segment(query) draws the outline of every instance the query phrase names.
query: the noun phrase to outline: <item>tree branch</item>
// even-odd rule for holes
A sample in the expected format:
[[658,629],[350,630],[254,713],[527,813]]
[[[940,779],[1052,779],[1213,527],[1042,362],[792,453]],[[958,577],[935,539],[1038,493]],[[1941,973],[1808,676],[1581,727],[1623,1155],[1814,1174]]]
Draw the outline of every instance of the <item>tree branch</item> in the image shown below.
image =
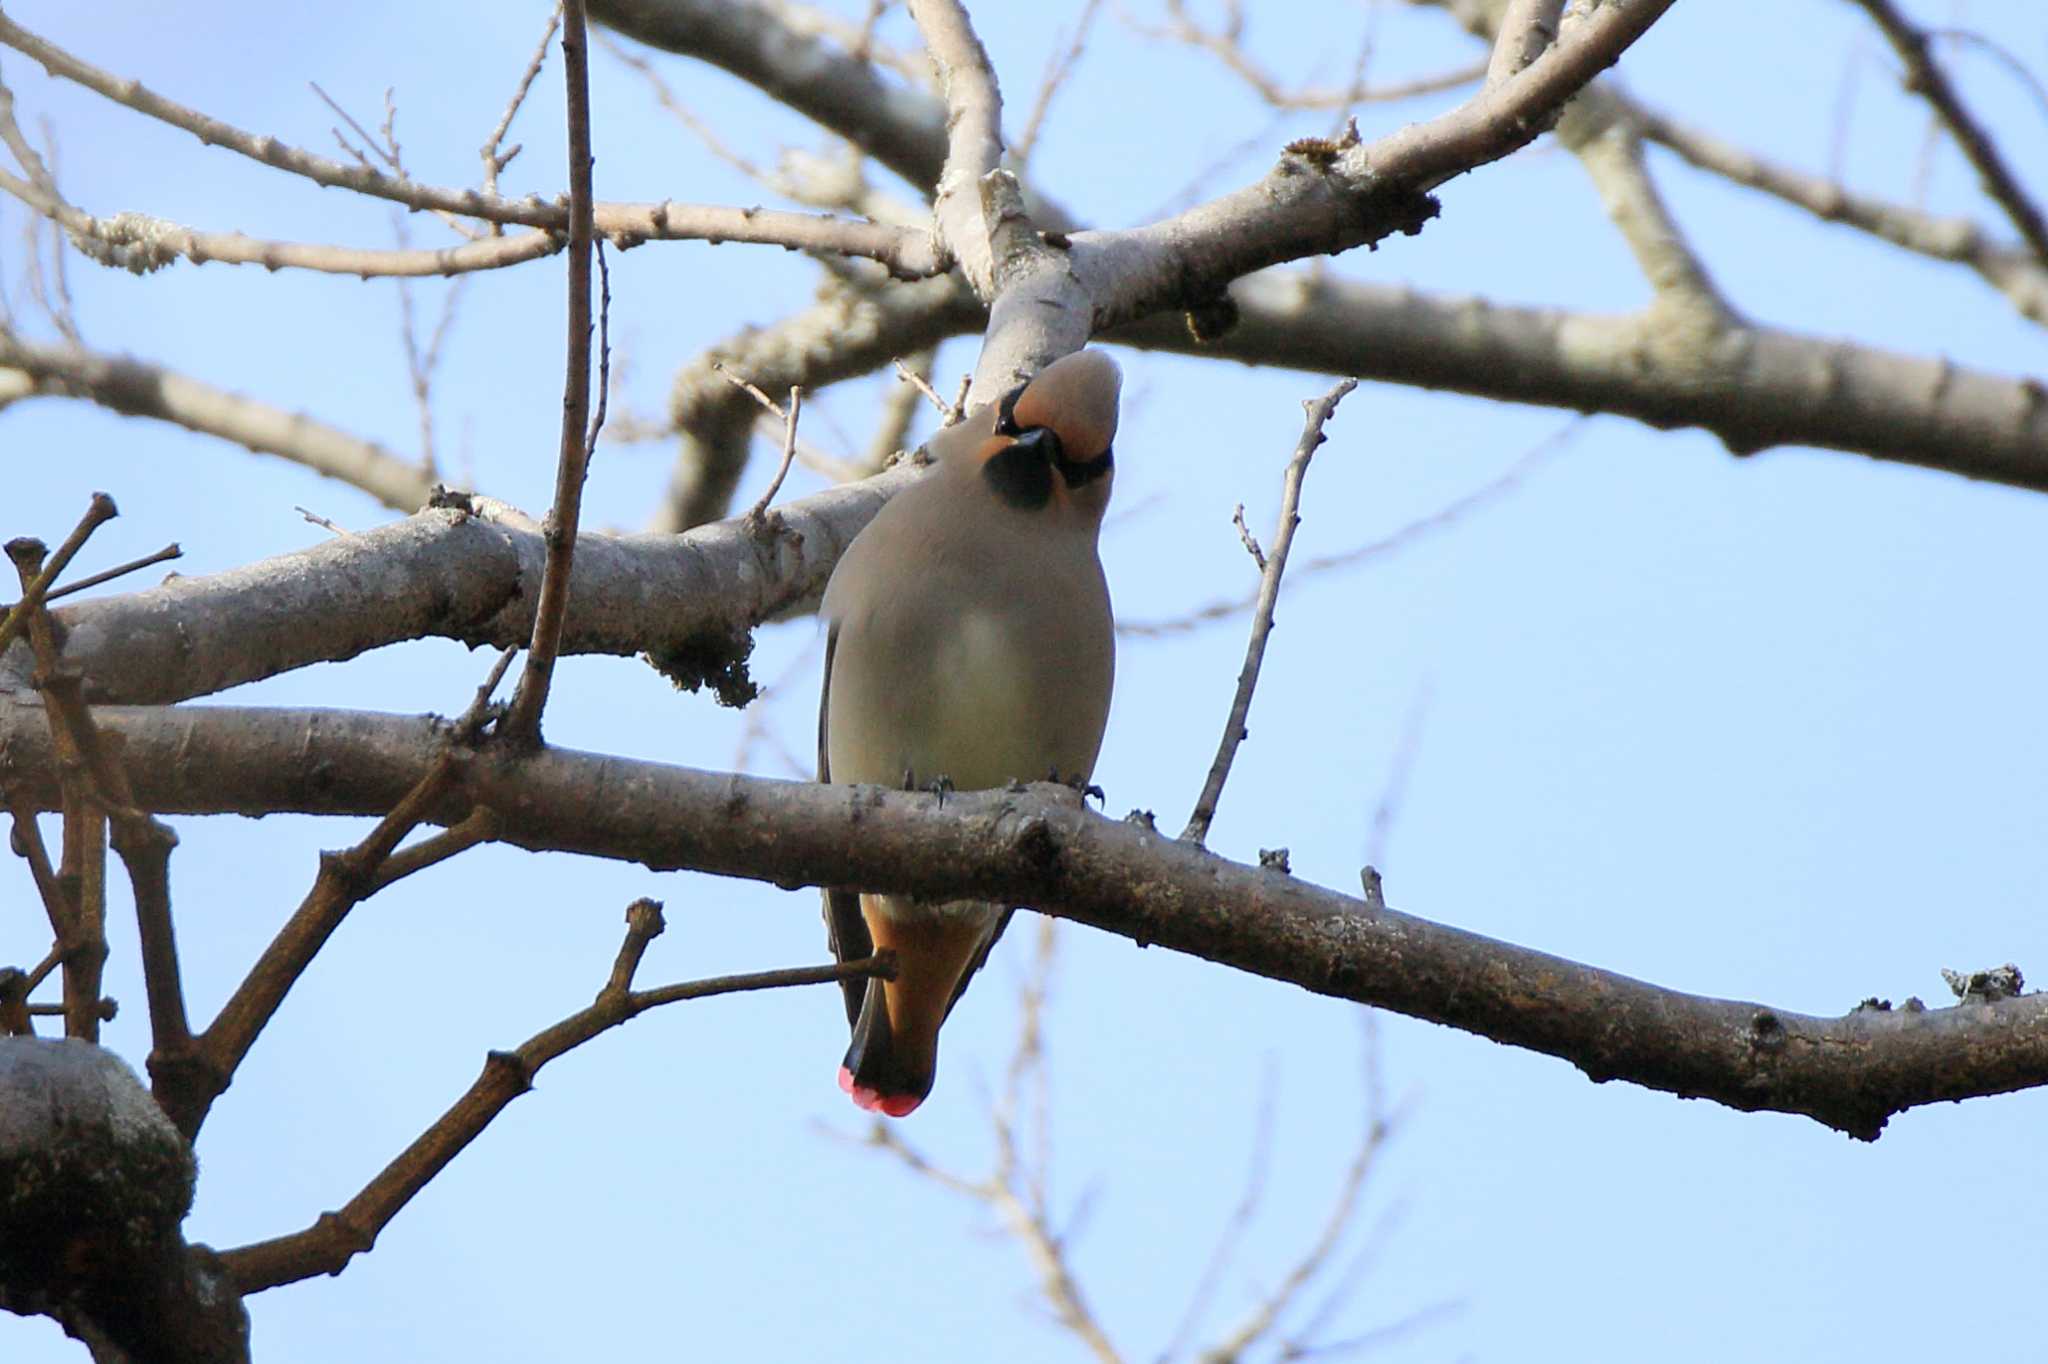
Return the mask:
[[665,929],[659,903],[643,898],[627,908],[628,929],[610,976],[591,1005],[535,1035],[514,1050],[489,1052],[480,1077],[428,1128],[339,1211],[327,1213],[303,1231],[223,1252],[219,1262],[242,1293],[251,1294],[318,1275],[340,1273],[354,1256],[371,1250],[376,1238],[405,1205],[465,1149],[511,1102],[532,1089],[535,1078],[546,1064],[659,1005],[735,992],[842,981],[889,974],[889,963],[873,958],[828,965],[714,978],[645,990],[630,988],[646,946]]
[[1777,446],[1818,446],[2039,490],[2048,490],[2048,393],[2038,381],[1959,367],[1940,357],[1920,357],[1755,325],[1732,325],[1708,348],[1678,356],[1654,344],[1657,321],[1647,315],[1596,315],[1555,308],[1528,308],[1289,272],[1270,272],[1238,282],[1231,290],[1239,325],[1208,343],[1191,343],[1178,319],[1154,318],[1120,329],[1107,339],[1138,345],[1453,391],[1502,400],[1632,417],[1660,429],[1695,426],[1713,433],[1735,454],[1750,454]]
[[670,418],[680,436],[680,450],[664,504],[650,529],[659,532],[685,531],[725,517],[747,458],[756,416],[753,405],[720,377],[720,366],[770,392],[800,386],[810,393],[881,367],[896,356],[981,327],[986,315],[969,290],[954,277],[907,285],[833,289],[818,303],[766,327],[748,330],[713,348],[678,371],[671,393]]
[[584,489],[595,436],[590,429],[592,337],[592,168],[587,36],[583,0],[563,0],[561,42],[565,70],[570,197],[566,368],[554,496],[542,530],[546,553],[527,660],[508,711],[498,728],[498,736],[522,747],[539,744],[541,720],[566,619]]
[[1318,400],[1304,403],[1306,418],[1303,434],[1285,471],[1282,501],[1270,554],[1261,558],[1255,546],[1247,543],[1263,570],[1249,640],[1218,750],[1181,839],[1199,847],[1205,841],[1239,744],[1248,736],[1247,719],[1274,619],[1280,585],[1299,518],[1298,509],[1308,465],[1325,438],[1323,431],[1342,399],[1358,386],[1355,379],[1345,379]]
[[183,374],[142,360],[20,340],[0,327],[0,373],[12,368],[28,376],[31,394],[65,396],[89,401],[124,415],[148,417],[221,438],[259,452],[275,454],[357,488],[391,509],[410,513],[426,505],[435,481],[422,464],[309,417],[211,386]]
[[1943,69],[1933,58],[1926,35],[1909,22],[1890,0],[1856,0],[1884,33],[1906,67],[1905,88],[1924,96],[1977,172],[1987,194],[2004,209],[2041,266],[2048,267],[2048,222],[2017,180],[1990,135],[1965,106]]
[[[430,817],[451,823],[479,802],[501,812],[503,841],[535,850],[560,850],[796,885],[1018,904],[1334,997],[1375,1005],[1571,1061],[1596,1081],[1618,1079],[1739,1109],[1801,1114],[1860,1139],[1875,1139],[1891,1115],[1917,1106],[2048,1085],[2048,993],[1943,1008],[1812,1017],[1757,1004],[1689,995],[1421,919],[1215,855],[1078,807],[1064,787],[954,795],[942,809],[921,795],[750,778],[556,749],[520,758],[483,752]],[[361,814],[388,810],[435,760],[442,722],[359,713],[207,707],[165,711],[109,707],[96,712],[101,726],[124,735],[141,805],[164,812],[285,811]],[[47,728],[33,707],[0,707],[0,764],[15,775],[17,797],[49,809],[58,797]]]
[[923,36],[941,84],[947,107],[948,151],[937,184],[933,212],[941,243],[960,263],[965,276],[981,298],[991,299],[995,291],[995,264],[990,247],[991,223],[985,218],[980,187],[982,177],[996,169],[1005,154],[1001,130],[1002,100],[990,60],[959,0],[910,0],[909,9]]
[[[299,267],[361,275],[447,274],[514,264],[559,250],[564,243],[544,237],[488,238],[439,251],[372,251],[347,247],[255,241],[236,234],[200,233],[148,215],[126,213],[103,221],[60,202],[52,193],[8,176],[0,176],[0,186],[60,222],[89,255],[140,273],[178,258]],[[126,107],[273,167],[326,186],[344,188],[413,208],[541,229],[548,234],[570,234],[572,205],[532,197],[511,201],[484,191],[424,185],[406,175],[338,162],[239,128],[158,95],[134,80],[117,78],[15,24],[0,11],[0,41],[41,63],[52,76],[68,79]],[[666,202],[651,205],[609,204],[591,215],[594,228],[622,246],[656,238],[759,242],[796,249],[852,252],[881,260],[900,276],[917,277],[944,269],[925,234],[908,229],[823,215]]]
[[1664,146],[1695,167],[1795,205],[1825,221],[1843,223],[1913,253],[1964,264],[2009,298],[2023,316],[2048,324],[2048,271],[2029,253],[1992,239],[1978,224],[1962,218],[1938,218],[1904,205],[1849,191],[1840,184],[1763,157],[1705,131],[1678,122],[1619,91],[1598,84],[1639,124],[1644,138]]

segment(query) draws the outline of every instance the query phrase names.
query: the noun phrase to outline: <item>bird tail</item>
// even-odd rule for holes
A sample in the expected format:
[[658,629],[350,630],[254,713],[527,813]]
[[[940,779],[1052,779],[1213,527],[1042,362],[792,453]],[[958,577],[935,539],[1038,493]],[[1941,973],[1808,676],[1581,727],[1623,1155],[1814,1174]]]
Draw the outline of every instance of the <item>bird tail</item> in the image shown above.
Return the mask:
[[875,948],[894,950],[898,960],[895,980],[870,979],[840,1074],[840,1085],[862,1109],[900,1118],[915,1110],[931,1090],[935,1074],[939,1030],[968,977],[979,964],[1003,919],[985,906],[969,902],[929,907],[893,897],[862,895],[861,910]]
[[903,1118],[916,1109],[930,1091],[935,1076],[936,1030],[923,1037],[899,1036],[890,1019],[884,981],[871,978],[839,1075],[839,1084],[860,1109]]

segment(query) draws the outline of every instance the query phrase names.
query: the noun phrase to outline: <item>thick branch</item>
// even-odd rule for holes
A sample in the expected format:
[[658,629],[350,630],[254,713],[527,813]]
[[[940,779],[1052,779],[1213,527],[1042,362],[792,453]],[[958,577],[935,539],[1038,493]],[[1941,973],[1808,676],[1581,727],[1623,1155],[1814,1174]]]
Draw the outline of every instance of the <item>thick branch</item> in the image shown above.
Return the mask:
[[1697,425],[1741,455],[1779,446],[1818,446],[2039,490],[2048,490],[2048,394],[2038,381],[1958,367],[1941,358],[1913,356],[1758,326],[1731,325],[1706,346],[1677,349],[1661,343],[1658,315],[1599,315],[1498,305],[1481,300],[1275,272],[1239,282],[1231,291],[1240,324],[1214,343],[1191,343],[1178,319],[1152,318],[1111,335],[1132,344],[1466,393],[1489,398],[1627,416],[1662,429]]
[[[2048,1085],[2048,993],[1931,1011],[1859,1011],[1831,1019],[1685,994],[1378,907],[1271,871],[1242,866],[1138,826],[1089,814],[1062,787],[951,796],[942,807],[928,796],[742,777],[551,749],[521,760],[485,752],[434,818],[451,821],[477,802],[501,811],[506,842],[776,882],[1028,905],[1108,931],[1333,996],[1384,1007],[1569,1060],[1596,1080],[1619,1079],[1736,1108],[1800,1113],[1858,1138],[1875,1138],[1890,1115],[1915,1106]],[[409,789],[440,749],[435,721],[355,713],[204,708],[169,711],[104,708],[100,724],[125,735],[141,803],[167,811],[381,813]],[[57,796],[47,729],[36,707],[0,706],[0,765],[19,776],[19,794],[48,806]]]
[[[140,593],[96,599],[52,613],[67,637],[65,654],[84,669],[93,701],[154,702],[186,699],[322,661],[339,661],[394,642],[435,636],[499,648],[528,641],[544,554],[539,534],[439,507],[401,522],[222,574],[178,579]],[[815,600],[843,549],[893,492],[917,473],[907,468],[777,507],[788,534],[760,537],[738,522],[719,523],[682,536],[582,536],[562,648],[567,652],[701,656],[708,670],[733,653],[754,625]]]
[[1372,142],[1311,140],[1294,144],[1263,180],[1178,215],[1131,231],[1075,233],[1071,239],[1074,271],[1095,303],[1097,331],[1161,310],[1208,303],[1234,279],[1272,265],[1376,242],[1397,232],[1416,233],[1437,208],[1426,192],[1455,176],[1507,155],[1532,141],[1587,82],[1609,65],[1668,8],[1671,0],[1611,0],[1516,74],[1491,86],[1449,113]]
[[[1732,326],[1709,351],[1677,356],[1654,342],[1655,319],[1507,307],[1380,286],[1269,273],[1234,288],[1241,323],[1225,338],[1194,343],[1177,319],[1155,318],[1117,336],[1134,344],[1464,392],[1497,399],[1625,415],[1661,428],[1700,426],[1741,454],[1786,444],[1829,448],[2048,491],[2048,406],[2039,383],[1767,328]],[[215,576],[184,578],[139,594],[100,599],[54,613],[97,701],[175,701],[404,640],[436,636],[501,647],[526,639],[542,553],[538,535],[439,509],[378,530]],[[902,469],[784,505],[777,513],[795,533],[763,540],[736,522],[707,526],[683,536],[584,537],[563,649],[573,653],[670,653],[733,634],[815,600],[843,548],[912,470]],[[751,421],[751,402],[720,381]],[[871,346],[886,352],[888,337],[877,330]],[[782,372],[758,377],[787,386]]]
[[959,0],[910,0],[910,7],[937,70],[947,106],[948,150],[934,200],[934,217],[945,247],[959,260],[964,273],[981,298],[993,298],[995,290],[995,266],[990,247],[991,224],[985,216],[981,190],[981,179],[999,166],[1004,153],[1001,126],[1002,100],[992,66]]

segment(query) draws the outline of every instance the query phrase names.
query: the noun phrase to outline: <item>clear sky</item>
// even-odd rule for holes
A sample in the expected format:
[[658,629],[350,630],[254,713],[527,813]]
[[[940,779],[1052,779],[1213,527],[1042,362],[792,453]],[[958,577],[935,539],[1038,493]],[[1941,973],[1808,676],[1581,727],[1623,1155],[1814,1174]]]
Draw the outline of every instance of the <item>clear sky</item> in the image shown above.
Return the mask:
[[[1414,758],[1379,859],[1401,909],[1682,989],[1828,1015],[1869,996],[1945,998],[1939,970],[2013,962],[2048,976],[2048,758],[2039,587],[2048,571],[2048,499],[1833,453],[1784,449],[1737,461],[1706,436],[1599,418],[1501,498],[1361,568],[1293,580],[1213,846],[1239,859],[1285,844],[1297,875],[1352,889],[1407,735]],[[1566,1064],[1391,1016],[1377,1028],[1387,1097],[1402,1112],[1335,1269],[1371,1250],[1324,1335],[1340,1340],[1442,1305],[1378,1359],[1519,1361],[1935,1358],[1988,1331],[2025,1359],[2048,1352],[2042,1092],[1911,1112],[1868,1146],[1791,1117],[1749,1115],[1584,1077]],[[560,1062],[344,1273],[252,1300],[258,1358],[550,1360],[618,1355],[917,1361],[1083,1357],[1036,1300],[1031,1265],[987,1211],[846,1140],[865,1130],[832,1082],[845,1037],[836,991],[711,1000],[658,1012]],[[664,899],[670,926],[644,966],[645,983],[823,959],[815,894],[490,848],[408,881],[360,909],[297,989],[205,1129],[192,1237],[222,1247],[291,1231],[344,1201],[472,1079],[481,1061],[585,1003],[609,966],[629,899]],[[1299,991],[1068,927],[1048,1019],[1054,1194],[1090,1301],[1132,1360],[1163,1349],[1234,1205],[1269,1101],[1266,1195],[1196,1339],[1220,1336],[1315,1236],[1360,1129],[1359,1011]],[[413,174],[462,184],[541,28],[544,5],[17,3],[8,13],[90,59],[241,125],[331,153],[333,119],[308,80],[371,124],[390,86]],[[1117,502],[1103,552],[1121,617],[1156,621],[1251,587],[1231,508],[1268,536],[1283,465],[1322,377],[1127,352]],[[69,278],[86,338],[417,451],[393,283],[214,265],[132,278],[72,259]],[[62,537],[97,488],[124,508],[87,555],[94,568],[180,540],[187,574],[213,573],[322,539],[295,506],[359,529],[391,517],[352,489],[203,438],[56,400],[0,412],[1,533]],[[1634,92],[1752,147],[1908,199],[1927,123],[1853,5],[1804,0],[1780,6],[1679,5],[1621,65]],[[1668,197],[1736,308],[1758,321],[2010,373],[2048,373],[2048,343],[1981,284],[1657,158]],[[1046,129],[1033,174],[1090,223],[1140,223],[1229,155],[1211,191],[1245,182],[1326,114],[1277,123],[1214,61],[1139,37],[1111,11]],[[1328,267],[1349,278],[1612,312],[1648,297],[1575,161],[1548,143],[1447,185],[1439,222]],[[283,239],[391,244],[392,211],[281,176],[102,103],[0,52],[28,126],[48,115],[74,202]],[[1396,530],[1492,480],[1568,417],[1371,384],[1347,400],[1311,473],[1298,555],[1331,554]],[[539,513],[552,482],[560,378],[560,261],[468,281],[435,395],[436,442],[450,476]],[[612,257],[620,409],[659,418],[674,369],[717,340],[808,301],[816,269],[774,248],[657,244]],[[214,1009],[355,823],[181,819],[175,895],[194,1011]],[[1100,780],[1112,814],[1146,806],[1177,830],[1213,751],[1243,648],[1242,618],[1164,640],[1126,639]],[[570,659],[560,671],[547,731],[555,743],[710,768],[733,765],[744,722],[624,659]],[[1016,930],[949,1026],[937,1092],[901,1133],[949,1169],[982,1172],[1032,933]],[[745,204],[765,197],[663,113],[640,77],[601,51],[594,62],[599,194]],[[1368,21],[1388,81],[1464,60],[1471,44],[1438,14],[1256,4],[1249,41],[1276,69],[1341,81]],[[218,698],[223,702],[456,711],[490,660],[441,642],[309,670]],[[749,159],[826,140],[716,71],[661,58],[674,91]],[[798,754],[814,721],[816,628],[804,620],[760,633],[761,722]],[[1019,120],[1070,10],[982,3],[976,16]],[[1959,70],[2031,184],[2048,192],[2048,114],[1996,63],[1965,51]],[[599,527],[645,523],[673,452],[661,441],[602,448],[585,513]],[[519,126],[509,189],[553,193],[561,179],[559,66],[551,64]],[[110,1043],[139,1065],[148,1043],[131,927],[117,912]],[[863,447],[879,383],[807,400],[805,435],[829,451]],[[40,913],[18,868],[0,880],[0,963],[38,959]],[[0,1357],[18,1364],[84,1357],[47,1321],[0,1317]],[[2048,52],[2029,6],[1975,3],[1965,13],[2040,69]],[[1938,152],[1928,203],[1992,219],[1955,154]],[[20,311],[22,210],[0,204],[0,269]],[[1369,137],[1443,107],[1442,100],[1361,110]],[[972,366],[970,338],[943,350],[942,381]],[[752,747],[750,770],[788,775],[772,744]],[[448,286],[429,280],[414,295],[431,320]],[[451,240],[421,216],[414,243]]]

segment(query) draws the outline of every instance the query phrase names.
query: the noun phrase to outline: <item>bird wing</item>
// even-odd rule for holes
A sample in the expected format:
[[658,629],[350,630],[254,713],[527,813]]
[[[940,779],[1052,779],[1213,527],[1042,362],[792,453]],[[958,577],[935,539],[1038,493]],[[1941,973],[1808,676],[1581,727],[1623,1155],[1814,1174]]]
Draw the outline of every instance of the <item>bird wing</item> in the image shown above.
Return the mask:
[[[855,892],[823,887],[823,914],[828,933],[828,945],[839,962],[863,959],[873,954],[873,944]],[[826,642],[818,724],[818,780],[823,783],[831,782],[828,739],[828,721],[833,663],[838,637],[837,624],[830,628]],[[849,1025],[857,1023],[869,983],[865,979],[849,979],[841,982]]]

